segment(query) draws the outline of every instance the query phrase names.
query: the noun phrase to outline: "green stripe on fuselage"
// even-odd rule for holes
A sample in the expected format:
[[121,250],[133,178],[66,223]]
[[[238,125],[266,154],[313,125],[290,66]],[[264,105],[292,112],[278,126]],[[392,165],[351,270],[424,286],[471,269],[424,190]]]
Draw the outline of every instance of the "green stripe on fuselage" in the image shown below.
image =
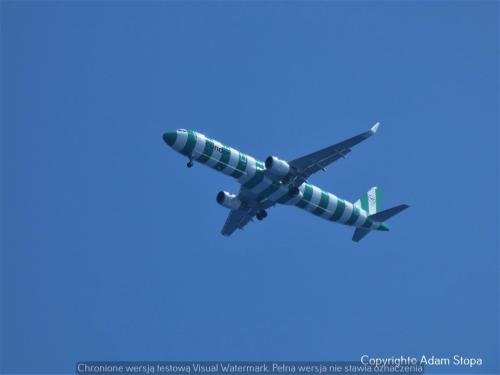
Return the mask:
[[220,171],[226,167],[230,159],[231,153],[230,149],[226,146],[223,145],[222,147],[220,160],[218,164],[214,167],[216,170]]
[[335,212],[334,211],[333,215],[328,219],[332,221],[337,221],[342,215],[344,213],[345,207],[345,203],[342,199],[338,198],[338,200]]
[[210,158],[213,152],[214,148],[214,144],[213,140],[206,138],[206,140],[204,148],[203,153],[197,160],[202,163],[206,163]]
[[313,189],[311,185],[307,184],[305,184],[304,187],[304,191],[302,199],[297,203],[297,206],[301,208],[304,208],[309,204],[313,194]]
[[329,202],[329,196],[327,192],[321,191],[321,197],[317,208],[312,212],[317,215],[321,215],[325,212]]
[[352,225],[356,222],[360,215],[360,210],[358,207],[354,206],[350,218],[347,220],[346,225]]
[[188,138],[184,148],[179,152],[187,156],[191,156],[191,154],[196,144],[196,135],[192,130],[188,131]]
[[242,176],[245,173],[248,160],[247,156],[244,154],[240,152],[239,153],[239,160],[237,165],[236,168],[231,175],[233,177],[238,178]]

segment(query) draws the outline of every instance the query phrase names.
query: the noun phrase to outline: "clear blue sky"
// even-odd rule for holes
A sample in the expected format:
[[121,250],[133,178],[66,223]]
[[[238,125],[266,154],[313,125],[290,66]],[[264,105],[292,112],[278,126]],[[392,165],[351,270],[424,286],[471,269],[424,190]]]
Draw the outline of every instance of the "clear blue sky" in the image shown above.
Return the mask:
[[[483,372],[499,371],[498,176],[498,2],[240,2],[1,2],[2,237],[1,302],[2,369],[6,371],[73,371],[76,360],[357,360],[363,353],[375,356],[398,355],[483,356]],[[161,133],[178,127],[195,129],[262,160],[270,153],[289,160],[368,129],[378,120],[382,123],[379,133],[310,182],[352,201],[376,184],[384,190],[384,207],[407,202],[412,208],[391,220],[389,233],[373,233],[357,244],[351,242],[352,229],[322,220],[293,207],[272,207],[268,218],[226,238],[219,233],[228,212],[214,201],[218,190],[238,191],[237,182],[200,165],[187,170],[184,159],[163,144]]]

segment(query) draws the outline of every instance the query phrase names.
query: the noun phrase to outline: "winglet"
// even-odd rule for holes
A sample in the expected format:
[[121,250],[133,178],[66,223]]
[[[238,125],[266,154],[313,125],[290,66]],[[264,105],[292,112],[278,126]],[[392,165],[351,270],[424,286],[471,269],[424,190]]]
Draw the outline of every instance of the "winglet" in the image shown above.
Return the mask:
[[373,125],[373,126],[370,130],[371,133],[374,134],[376,133],[380,125],[380,122],[377,122],[377,123]]

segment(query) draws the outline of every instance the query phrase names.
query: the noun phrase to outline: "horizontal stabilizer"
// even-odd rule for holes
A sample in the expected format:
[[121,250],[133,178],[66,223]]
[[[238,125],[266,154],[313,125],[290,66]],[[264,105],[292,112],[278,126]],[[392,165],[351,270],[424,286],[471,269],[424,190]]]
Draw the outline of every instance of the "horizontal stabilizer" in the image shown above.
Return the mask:
[[[409,206],[405,204],[402,204],[374,214],[367,216],[372,220],[381,224],[378,230],[388,230],[387,226],[383,222],[387,220],[395,215],[408,208]],[[363,228],[356,228],[352,238],[353,241],[356,242],[360,241],[363,237],[367,235],[371,230]]]
[[369,218],[373,220],[378,222],[382,222],[387,220],[395,215],[408,208],[409,206],[405,204],[403,204],[388,209],[386,210],[381,211],[369,216]]
[[370,232],[370,230],[362,228],[356,228],[356,229],[353,235],[352,239],[354,242],[358,242],[359,241]]

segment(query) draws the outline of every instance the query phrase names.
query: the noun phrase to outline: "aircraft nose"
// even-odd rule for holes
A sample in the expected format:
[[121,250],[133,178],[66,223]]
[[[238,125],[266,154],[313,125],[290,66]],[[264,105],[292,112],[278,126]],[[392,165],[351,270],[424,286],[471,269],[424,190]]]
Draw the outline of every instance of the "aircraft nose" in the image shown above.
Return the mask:
[[167,132],[163,134],[163,139],[169,146],[173,146],[174,142],[175,143],[177,136],[177,132],[175,131],[171,131],[173,132]]

